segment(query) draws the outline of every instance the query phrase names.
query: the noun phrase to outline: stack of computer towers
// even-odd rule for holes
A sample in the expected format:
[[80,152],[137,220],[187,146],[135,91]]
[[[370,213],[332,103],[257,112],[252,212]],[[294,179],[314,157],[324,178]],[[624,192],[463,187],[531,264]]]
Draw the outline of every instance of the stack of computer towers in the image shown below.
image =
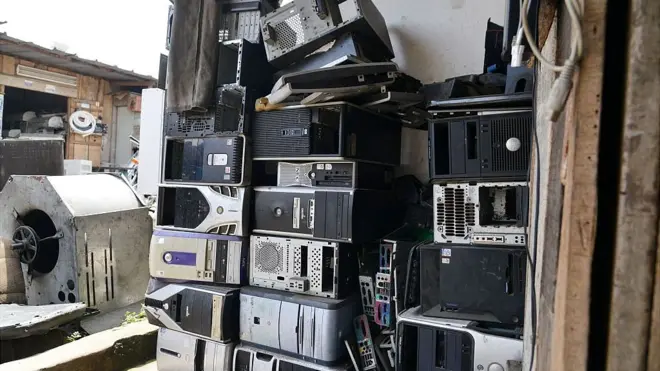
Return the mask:
[[239,340],[240,287],[248,283],[250,218],[253,193],[251,186],[252,160],[250,125],[254,100],[268,88],[274,70],[268,63],[258,27],[253,27],[260,17],[275,8],[267,1],[223,1],[218,16],[220,20],[219,49],[216,84],[216,99],[204,110],[165,113],[161,177],[158,193],[155,227],[151,241],[150,260],[150,273],[153,278],[145,299],[145,311],[150,322],[161,327],[158,337],[157,365],[159,370],[203,369],[208,370],[231,370],[235,348]]
[[[376,361],[368,323],[362,313],[359,292],[359,255],[364,250],[377,251],[377,241],[398,227],[402,216],[392,191],[394,168],[400,161],[401,122],[347,103],[339,103],[287,107],[282,109],[256,113],[253,123],[254,177],[260,185],[254,187],[254,213],[250,243],[250,287],[241,291],[241,342],[252,347],[300,359],[316,364],[312,369],[322,365],[349,369],[352,361],[361,369],[375,369]],[[351,355],[348,346],[355,333],[358,337],[358,351]]]
[[434,242],[420,247],[420,306],[406,311],[399,316],[397,332],[402,347],[397,362],[398,370],[411,369],[435,362],[442,369],[508,369],[507,361],[522,360],[522,331],[524,316],[527,251],[527,227],[529,191],[527,182],[532,141],[533,118],[531,108],[508,111],[461,112],[429,121],[430,177],[433,183],[434,223]]

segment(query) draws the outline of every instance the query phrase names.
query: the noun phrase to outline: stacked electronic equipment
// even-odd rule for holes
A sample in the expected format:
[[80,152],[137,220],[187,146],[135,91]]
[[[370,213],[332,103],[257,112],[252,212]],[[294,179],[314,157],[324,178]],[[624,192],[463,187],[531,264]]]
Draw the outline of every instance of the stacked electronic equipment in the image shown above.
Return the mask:
[[527,225],[529,194],[527,182],[531,145],[533,119],[531,107],[493,110],[465,107],[452,110],[444,110],[429,121],[429,171],[433,185],[434,221],[434,242],[420,247],[420,306],[407,310],[400,315],[397,330],[401,352],[397,360],[397,369],[421,367],[425,364],[434,364],[442,369],[455,370],[473,369],[506,370],[509,362],[522,360],[522,331],[524,315],[527,254]]
[[[418,108],[424,97],[418,93],[420,82],[398,71],[384,19],[370,0],[349,0],[357,12],[351,19],[343,20],[336,0],[296,0],[280,8],[266,1],[222,0],[215,103],[204,111],[166,112],[162,161],[162,174],[150,254],[151,280],[144,303],[148,321],[161,327],[158,338],[157,361],[159,370],[385,370],[394,369],[395,348],[394,327],[404,296],[407,256],[416,243],[382,239],[401,227],[403,215],[392,189],[394,168],[400,164],[402,124],[415,127],[425,125],[425,113]],[[380,262],[373,273],[363,274],[364,261]],[[373,277],[369,291],[361,284],[365,277]],[[332,41],[334,45],[324,52],[312,53]]]
[[219,44],[215,102],[204,110],[165,113],[161,177],[157,201],[156,226],[151,240],[150,273],[152,277],[145,300],[145,311],[150,322],[161,327],[158,337],[157,362],[158,370],[232,370],[234,350],[239,339],[239,314],[240,286],[248,284],[249,227],[252,199],[251,177],[252,173],[250,125],[254,99],[266,91],[274,69],[268,64],[257,24],[259,17],[274,9],[275,4],[265,1],[253,2],[222,0],[219,15]]

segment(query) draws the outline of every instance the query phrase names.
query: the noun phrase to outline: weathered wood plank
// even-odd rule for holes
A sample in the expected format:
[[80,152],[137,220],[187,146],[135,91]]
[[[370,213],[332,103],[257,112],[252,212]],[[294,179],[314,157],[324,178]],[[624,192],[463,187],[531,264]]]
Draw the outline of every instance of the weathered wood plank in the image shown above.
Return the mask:
[[648,350],[647,371],[660,371],[660,234],[657,243],[655,273],[652,311],[651,316],[650,330]]
[[581,62],[579,71],[575,77],[575,85],[571,94],[572,105],[566,109],[566,129],[564,137],[567,138],[566,173],[566,183],[564,193],[562,223],[558,261],[555,303],[555,314],[552,339],[551,371],[583,371],[587,368],[591,274],[591,269],[595,240],[597,201],[597,174],[602,82],[603,76],[606,2],[595,0],[584,0],[583,28],[582,37],[586,52]]
[[14,75],[15,73],[16,60],[13,56],[3,55],[2,62],[2,71],[0,71],[4,74],[10,75]]
[[[660,98],[660,2],[647,0],[631,0],[629,21],[625,101],[623,123],[623,132],[614,263],[607,357],[607,369],[612,371],[625,370],[630,371],[647,370],[647,360],[657,357],[659,345],[654,349],[649,346],[650,327],[657,253],[658,255],[658,211],[660,196]],[[657,363],[651,367],[660,367]]]

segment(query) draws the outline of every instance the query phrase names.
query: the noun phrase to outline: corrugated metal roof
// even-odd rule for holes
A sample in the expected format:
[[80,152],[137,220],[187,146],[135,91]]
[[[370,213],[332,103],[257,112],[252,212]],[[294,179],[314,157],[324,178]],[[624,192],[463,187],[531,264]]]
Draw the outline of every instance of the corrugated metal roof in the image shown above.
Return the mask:
[[5,33],[0,33],[0,54],[5,54],[62,69],[82,74],[102,78],[114,82],[138,82],[140,83],[157,81],[154,77],[139,74],[113,66],[94,60],[83,59],[74,54],[67,53],[59,50],[46,48],[33,43],[20,40],[9,36]]

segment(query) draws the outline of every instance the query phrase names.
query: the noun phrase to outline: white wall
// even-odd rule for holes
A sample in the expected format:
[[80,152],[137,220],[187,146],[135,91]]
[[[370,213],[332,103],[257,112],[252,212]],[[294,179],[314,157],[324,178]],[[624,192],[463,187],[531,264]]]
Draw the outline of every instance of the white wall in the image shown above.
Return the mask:
[[[481,73],[483,68],[485,33],[489,17],[493,22],[503,25],[505,0],[372,0],[382,14],[386,21],[396,56],[394,60],[403,71],[419,79],[424,83],[428,83],[463,74]],[[348,0],[341,5],[342,14],[348,16],[353,8]]]
[[[385,19],[387,24],[396,57],[394,60],[402,71],[426,83],[437,82],[455,76],[481,73],[483,69],[485,34],[488,19],[503,26],[505,1],[501,0],[372,0]],[[402,141],[402,166],[399,173],[406,174],[413,174],[423,181],[428,181],[428,164],[427,131],[404,129]],[[353,7],[347,0],[341,7],[344,18],[350,14]]]

